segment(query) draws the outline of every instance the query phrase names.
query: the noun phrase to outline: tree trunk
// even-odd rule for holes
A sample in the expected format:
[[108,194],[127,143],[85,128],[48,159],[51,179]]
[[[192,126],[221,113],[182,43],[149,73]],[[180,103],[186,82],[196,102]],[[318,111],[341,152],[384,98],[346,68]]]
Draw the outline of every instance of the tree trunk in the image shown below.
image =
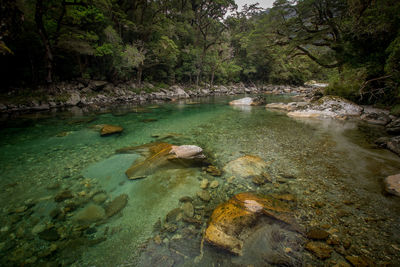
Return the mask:
[[210,84],[210,90],[213,86],[214,79],[215,73],[215,68],[212,69]]
[[46,70],[47,71],[46,80],[47,84],[52,82],[53,60],[53,54],[52,54],[50,42],[47,35],[46,30],[43,23],[43,15],[44,13],[43,0],[37,0],[36,4],[35,13],[35,22],[37,27],[38,33],[43,43],[45,50],[45,54],[44,58]]
[[137,80],[139,87],[141,86],[142,76],[143,66],[141,65],[139,65],[137,72]]

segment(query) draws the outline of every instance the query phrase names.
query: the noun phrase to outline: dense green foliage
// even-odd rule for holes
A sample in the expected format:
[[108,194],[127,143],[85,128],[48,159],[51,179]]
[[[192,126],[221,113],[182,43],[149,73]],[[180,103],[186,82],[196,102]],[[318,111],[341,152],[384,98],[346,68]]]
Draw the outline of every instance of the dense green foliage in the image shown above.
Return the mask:
[[85,78],[107,80],[112,82],[131,81],[141,84],[143,80],[161,84],[185,83],[198,85],[235,82],[256,83],[301,84],[311,79],[331,81],[327,92],[343,95],[354,100],[364,102],[383,102],[394,104],[399,99],[400,65],[400,1],[393,0],[277,0],[272,9],[262,10],[257,5],[245,6],[239,13],[233,0],[77,0],[1,0],[0,69],[5,86],[24,86],[78,78]]

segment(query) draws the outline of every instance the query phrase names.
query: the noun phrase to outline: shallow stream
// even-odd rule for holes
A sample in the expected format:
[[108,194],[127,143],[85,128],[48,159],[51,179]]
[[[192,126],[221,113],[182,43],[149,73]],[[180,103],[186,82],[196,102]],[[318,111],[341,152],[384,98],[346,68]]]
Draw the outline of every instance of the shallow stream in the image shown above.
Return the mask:
[[[30,114],[2,121],[0,132],[0,202],[0,266],[270,266],[334,265],[345,261],[346,256],[359,256],[376,264],[400,266],[400,199],[384,193],[382,180],[386,177],[400,172],[400,158],[391,152],[375,147],[372,140],[382,134],[383,129],[354,121],[289,118],[281,112],[267,110],[263,107],[232,107],[227,103],[239,96],[184,100],[170,103],[115,107],[109,110],[91,112],[77,108],[68,111]],[[203,232],[214,208],[237,193],[249,191],[265,194],[289,194],[294,197],[294,216],[299,224],[306,229],[316,226],[326,229],[334,240],[330,245],[334,250],[330,257],[323,260],[304,248],[306,237],[267,223],[258,225],[247,241],[247,247],[242,256],[235,256],[202,241]],[[118,149],[146,144],[154,141],[167,142],[175,145],[192,144],[202,147],[210,163],[221,170],[229,162],[245,155],[259,156],[268,163],[267,171],[272,181],[261,185],[245,179],[233,179],[224,173],[220,176],[212,176],[201,167],[193,166],[157,169],[144,179],[128,180],[124,172],[141,156],[136,153],[115,153]],[[178,201],[184,196],[192,197],[195,210],[195,220],[189,222],[178,219],[166,225],[165,217],[183,204]],[[196,197],[203,179],[218,181],[218,187],[206,189],[212,197],[208,203]],[[124,129],[121,134],[101,137],[97,126],[102,124],[121,125]],[[127,197],[127,203],[111,216],[106,215],[111,201],[122,195]],[[290,102],[290,96],[267,96],[268,102]],[[288,255],[273,253],[274,242],[279,244]],[[283,231],[287,239],[272,238],[274,231]]]

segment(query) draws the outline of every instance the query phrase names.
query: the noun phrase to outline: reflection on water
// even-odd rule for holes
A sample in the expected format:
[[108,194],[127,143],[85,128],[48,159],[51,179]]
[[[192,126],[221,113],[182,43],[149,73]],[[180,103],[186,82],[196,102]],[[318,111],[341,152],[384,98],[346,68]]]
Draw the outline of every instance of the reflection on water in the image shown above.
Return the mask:
[[[2,121],[0,148],[1,199],[0,260],[2,266],[49,264],[49,266],[194,266],[274,265],[285,266],[307,264],[321,265],[324,259],[330,265],[351,260],[350,256],[374,264],[400,264],[400,199],[382,194],[382,178],[400,172],[400,159],[391,152],[374,147],[370,141],[382,131],[379,127],[367,126],[356,121],[321,120],[288,118],[284,113],[268,111],[263,107],[232,107],[227,104],[233,97],[221,97],[139,107],[133,106],[115,107],[112,111],[90,112],[76,108],[67,112],[39,113]],[[255,225],[243,230],[240,237],[244,240],[242,256],[235,256],[204,241],[203,235],[213,210],[236,194],[249,191],[264,195],[274,194],[291,205],[297,222],[305,232],[314,226],[328,233],[330,237],[308,243],[312,240],[270,217],[260,217]],[[145,144],[156,141],[177,145],[190,144],[202,147],[210,163],[217,169],[214,173],[201,167],[156,168],[144,179],[128,180],[124,172],[143,156],[138,153],[116,154],[117,149]],[[226,173],[218,174],[229,162],[246,155],[258,156],[267,163],[263,177],[244,178]],[[100,138],[97,125],[102,124],[121,125],[124,129],[123,134]],[[315,251],[313,246],[328,246],[327,260]],[[268,102],[288,102],[291,98],[269,96]],[[128,195],[127,204],[122,200]]]

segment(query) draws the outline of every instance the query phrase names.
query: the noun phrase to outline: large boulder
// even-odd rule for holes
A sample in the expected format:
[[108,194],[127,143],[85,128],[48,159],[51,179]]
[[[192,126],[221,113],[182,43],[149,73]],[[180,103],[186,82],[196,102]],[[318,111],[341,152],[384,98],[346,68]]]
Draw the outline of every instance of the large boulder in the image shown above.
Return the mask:
[[266,108],[269,109],[273,109],[289,111],[293,111],[304,107],[308,105],[308,103],[306,102],[293,102],[289,103],[270,103],[266,105]]
[[371,124],[381,125],[385,125],[389,123],[391,120],[390,116],[390,112],[387,110],[380,109],[371,107],[372,106],[364,106],[363,108],[363,112],[361,116],[361,120],[365,121]]
[[178,98],[188,98],[190,97],[182,88],[177,85],[173,85],[175,86],[171,86],[169,89],[175,93],[173,95]]
[[400,136],[398,136],[390,138],[386,144],[387,148],[393,152],[399,155],[400,155]]
[[305,109],[292,112],[288,112],[288,116],[295,117],[329,117],[334,118],[353,117],[360,116],[363,109],[362,107],[350,101],[340,97],[334,96],[325,96],[312,103]]
[[261,158],[257,156],[250,155],[246,155],[234,160],[229,162],[223,169],[228,175],[232,175],[244,178],[247,178],[260,175],[265,171],[265,169],[268,165],[268,163],[266,162]]
[[394,175],[386,177],[384,181],[385,185],[385,188],[388,193],[398,196],[400,196],[400,174],[396,174],[398,175]]
[[265,104],[265,99],[261,97],[257,97],[253,98],[249,97],[244,97],[246,98],[243,98],[231,101],[230,103],[229,101],[229,105],[238,106],[255,106]]
[[256,224],[260,216],[267,216],[290,225],[294,222],[293,217],[290,216],[291,210],[288,204],[269,196],[261,197],[251,193],[240,193],[231,198],[230,200],[218,206],[213,212],[209,223],[204,235],[206,241],[214,245],[237,255],[241,255],[242,253],[244,237],[242,233],[251,228]]
[[400,132],[400,118],[397,118],[393,120],[388,124],[386,125],[386,129],[388,133],[395,134],[399,134]]
[[137,153],[143,156],[136,160],[129,169],[125,172],[129,180],[131,180],[144,178],[163,168],[172,168],[178,166],[192,166],[201,164],[205,158],[200,147],[190,145],[176,146],[168,143],[160,142],[156,142],[139,146],[124,148],[117,150],[117,153]]
[[69,98],[66,102],[66,104],[70,106],[74,106],[80,103],[81,99],[80,94],[78,92],[75,92],[71,93],[71,94]]
[[386,148],[399,155],[400,155],[400,136],[395,136],[397,137],[382,137],[375,141],[376,144],[381,147]]

